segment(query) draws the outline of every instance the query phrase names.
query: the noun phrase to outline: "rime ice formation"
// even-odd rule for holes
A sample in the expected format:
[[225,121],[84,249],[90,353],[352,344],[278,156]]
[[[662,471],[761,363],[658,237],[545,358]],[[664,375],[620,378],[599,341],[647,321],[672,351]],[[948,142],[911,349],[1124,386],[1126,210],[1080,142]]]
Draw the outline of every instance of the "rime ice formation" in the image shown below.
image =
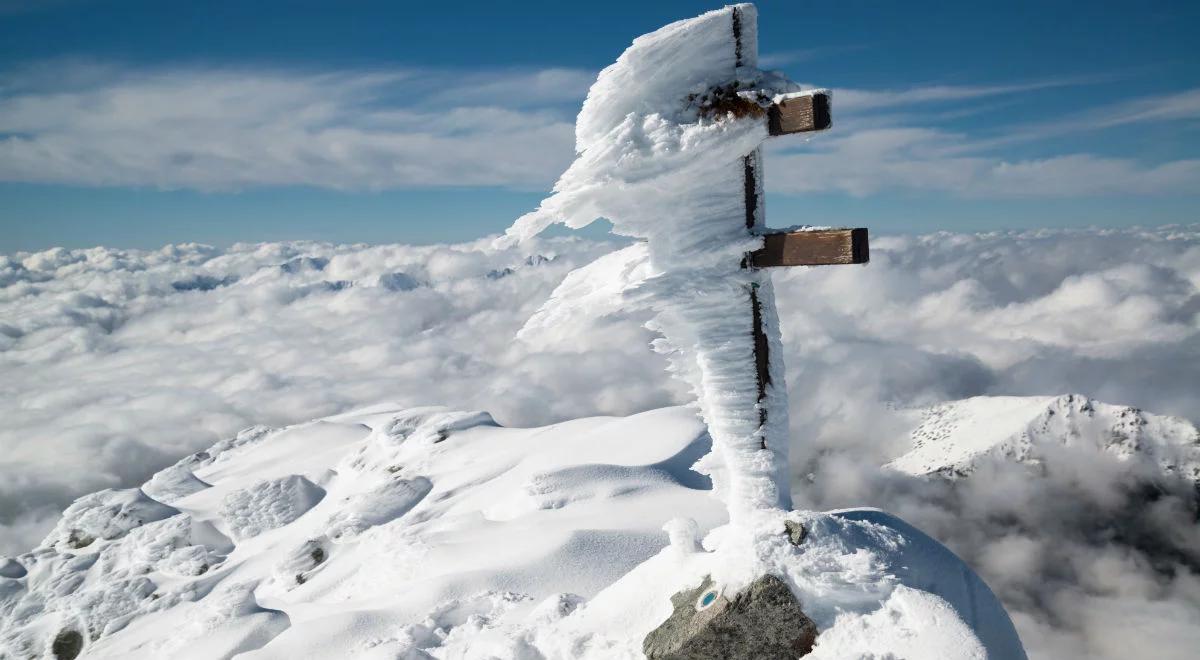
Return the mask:
[[[764,437],[786,438],[786,396],[778,324],[769,274],[742,268],[744,255],[762,243],[747,231],[743,156],[753,154],[768,134],[763,120],[730,113],[701,112],[699,97],[732,83],[765,99],[800,88],[778,75],[757,70],[756,9],[751,5],[737,5],[672,24],[635,40],[614,64],[603,70],[590,90],[575,127],[578,157],[537,210],[520,218],[508,231],[508,240],[528,238],[555,222],[579,228],[602,216],[612,222],[614,233],[644,240],[574,278],[581,290],[614,285],[591,282],[620,265],[640,273],[627,283],[626,303],[648,305],[657,313],[652,327],[664,336],[654,347],[670,358],[673,372],[690,383],[714,441],[714,456],[702,465],[729,506],[734,523],[749,519],[753,511],[775,507],[790,508],[785,442],[764,443]],[[749,290],[757,286],[772,358],[765,402],[772,412],[764,428],[759,415]],[[733,36],[736,11],[740,42]]]

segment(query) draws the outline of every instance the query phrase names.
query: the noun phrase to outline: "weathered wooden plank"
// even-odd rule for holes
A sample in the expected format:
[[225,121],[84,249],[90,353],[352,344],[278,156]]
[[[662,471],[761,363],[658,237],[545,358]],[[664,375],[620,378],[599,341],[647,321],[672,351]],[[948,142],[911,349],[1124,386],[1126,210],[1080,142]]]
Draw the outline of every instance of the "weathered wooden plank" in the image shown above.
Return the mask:
[[830,99],[828,94],[819,92],[785,98],[771,105],[767,111],[769,135],[776,136],[823,130],[831,127]]
[[758,268],[788,266],[854,264],[867,263],[869,258],[868,231],[864,228],[854,228],[768,234],[764,235],[764,247],[751,253],[751,265]]

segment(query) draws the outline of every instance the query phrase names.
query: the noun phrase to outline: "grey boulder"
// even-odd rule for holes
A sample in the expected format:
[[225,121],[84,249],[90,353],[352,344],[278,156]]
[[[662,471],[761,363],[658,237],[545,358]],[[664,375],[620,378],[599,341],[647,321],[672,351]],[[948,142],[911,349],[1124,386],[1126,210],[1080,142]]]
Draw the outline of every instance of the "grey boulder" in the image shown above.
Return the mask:
[[730,660],[763,660],[801,657],[811,651],[817,635],[816,626],[804,613],[785,582],[774,575],[764,575],[737,594],[727,597],[715,588],[709,577],[696,589],[675,594],[672,598],[674,610],[670,617],[644,638],[643,651],[649,660],[708,660],[719,658]]

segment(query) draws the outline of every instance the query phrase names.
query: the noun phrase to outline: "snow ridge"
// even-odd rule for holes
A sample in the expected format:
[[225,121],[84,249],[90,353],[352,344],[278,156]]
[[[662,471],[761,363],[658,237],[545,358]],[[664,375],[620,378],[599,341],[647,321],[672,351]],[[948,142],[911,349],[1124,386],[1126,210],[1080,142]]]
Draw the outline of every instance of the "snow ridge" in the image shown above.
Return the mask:
[[[383,405],[281,429],[254,429],[163,471],[170,474],[185,466],[205,487],[161,505],[137,489],[100,492],[81,499],[40,547],[0,562],[0,657],[43,657],[59,635],[79,635],[84,657],[279,658],[493,658],[554,660],[640,658],[642,638],[668,614],[670,594],[709,577],[732,593],[762,565],[730,558],[754,556],[788,581],[822,631],[815,657],[846,657],[846,648],[901,651],[915,658],[953,646],[952,658],[1020,657],[1017,636],[995,597],[953,554],[916,530],[879,511],[763,513],[756,523],[780,531],[787,516],[811,530],[801,547],[762,541],[727,524],[727,511],[689,467],[712,443],[693,411],[683,408],[659,409],[627,418],[580,419],[542,428],[514,429],[497,426],[486,413]],[[91,530],[97,537],[85,545],[67,542],[73,529]],[[667,535],[658,527],[675,516]]]
[[1078,394],[1068,394],[1055,397],[977,397],[934,406],[922,412],[922,421],[911,433],[912,449],[887,465],[892,468],[914,475],[936,473],[951,477],[970,475],[984,461],[1000,458],[1038,466],[1048,454],[1064,447],[1087,448],[1112,455],[1135,468],[1141,465],[1145,473],[1173,475],[1200,483],[1200,428],[1181,418],[1151,414],[1134,407],[1106,404]]

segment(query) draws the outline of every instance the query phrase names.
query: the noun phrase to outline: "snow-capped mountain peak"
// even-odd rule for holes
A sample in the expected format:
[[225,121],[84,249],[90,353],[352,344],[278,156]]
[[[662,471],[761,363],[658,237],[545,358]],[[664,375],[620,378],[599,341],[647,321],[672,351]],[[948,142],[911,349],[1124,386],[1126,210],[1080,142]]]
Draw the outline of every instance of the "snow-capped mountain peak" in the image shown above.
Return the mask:
[[1000,457],[1034,465],[1041,463],[1048,452],[1063,446],[1104,452],[1130,464],[1131,469],[1142,466],[1194,480],[1200,480],[1200,430],[1190,422],[1181,418],[1151,414],[1137,408],[1103,403],[1077,393],[1051,397],[976,397],[933,406],[922,411],[920,424],[911,433],[912,449],[889,464],[892,468],[911,474],[939,473],[948,476],[962,476],[973,472],[981,461]]

